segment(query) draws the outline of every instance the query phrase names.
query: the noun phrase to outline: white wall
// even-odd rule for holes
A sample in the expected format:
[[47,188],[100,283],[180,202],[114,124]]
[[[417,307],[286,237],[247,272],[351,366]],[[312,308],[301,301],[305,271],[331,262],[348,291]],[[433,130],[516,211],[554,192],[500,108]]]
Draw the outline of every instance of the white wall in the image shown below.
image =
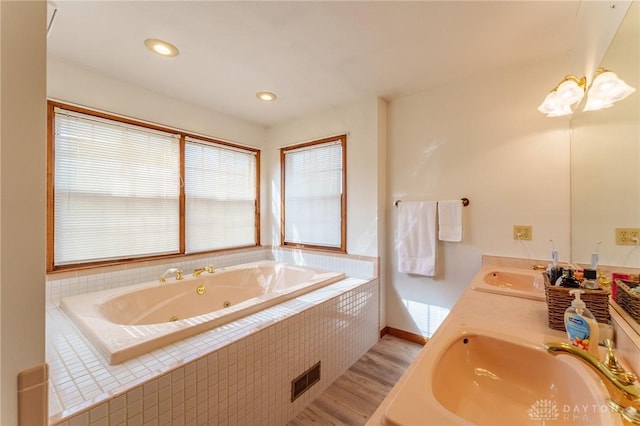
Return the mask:
[[260,148],[264,144],[265,128],[227,115],[178,100],[110,77],[61,59],[49,55],[47,65],[47,97],[54,99],[133,118],[233,142]]
[[0,425],[17,425],[17,375],[23,370],[41,365],[45,360],[44,340],[45,336],[44,304],[45,258],[46,120],[45,93],[46,45],[46,2],[6,2],[0,3],[0,255],[0,398]]
[[279,245],[280,237],[279,207],[280,197],[280,169],[279,148],[285,146],[340,134],[348,133],[347,142],[347,252],[351,254],[379,256],[379,218],[378,206],[381,195],[377,188],[378,178],[379,156],[385,154],[378,151],[379,146],[384,143],[384,135],[379,135],[380,129],[378,123],[379,111],[384,109],[384,102],[375,98],[369,98],[360,102],[335,108],[313,115],[272,127],[267,130],[266,148],[263,153],[267,179],[263,184],[272,203],[271,211],[263,211],[267,226],[262,230],[265,244],[270,241],[275,245]]
[[[441,318],[454,304],[481,264],[481,254],[549,259],[550,239],[554,240],[562,261],[570,258],[569,138],[568,118],[549,119],[535,110],[546,94],[566,72],[559,65],[563,62],[560,58],[546,63],[479,76],[454,84],[392,101],[389,105],[388,126],[388,205],[397,200],[429,200],[469,198],[471,204],[463,209],[464,237],[462,243],[438,242],[438,272],[434,279],[397,273],[395,244],[397,215],[392,211],[387,229],[387,324],[392,327],[429,336],[440,323]],[[533,241],[523,243],[525,248],[513,240],[512,227],[516,225],[533,225]]]
[[379,292],[380,302],[380,313],[379,324],[381,329],[386,326],[386,291],[387,272],[384,266],[387,243],[387,234],[386,229],[390,206],[387,200],[387,141],[388,129],[387,125],[388,107],[388,103],[379,97],[378,102],[378,114],[377,123],[378,127],[377,162],[378,222],[378,256],[380,257],[379,266],[379,283],[381,283],[381,288]]

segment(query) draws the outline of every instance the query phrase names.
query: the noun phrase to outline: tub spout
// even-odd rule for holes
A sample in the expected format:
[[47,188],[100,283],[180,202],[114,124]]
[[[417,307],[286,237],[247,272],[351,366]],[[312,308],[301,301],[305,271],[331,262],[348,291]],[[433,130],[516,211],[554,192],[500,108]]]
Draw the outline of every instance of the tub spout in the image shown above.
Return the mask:
[[161,275],[159,280],[161,284],[166,282],[166,277],[171,274],[175,274],[175,279],[177,280],[181,280],[183,279],[183,275],[182,271],[176,268],[169,268]]
[[208,266],[200,268],[194,270],[192,274],[195,277],[199,277],[202,273],[206,271],[208,273],[213,274],[215,270],[213,265],[212,264],[208,265]]
[[636,378],[633,374],[623,369],[617,362],[611,342],[607,344],[607,355],[606,359],[603,363],[596,357],[585,351],[567,343],[548,343],[544,345],[548,352],[553,355],[565,354],[573,357],[579,360],[585,364],[598,375],[604,384],[610,396],[608,403],[611,408],[620,413],[624,420],[632,424],[640,425],[640,388],[633,384]]

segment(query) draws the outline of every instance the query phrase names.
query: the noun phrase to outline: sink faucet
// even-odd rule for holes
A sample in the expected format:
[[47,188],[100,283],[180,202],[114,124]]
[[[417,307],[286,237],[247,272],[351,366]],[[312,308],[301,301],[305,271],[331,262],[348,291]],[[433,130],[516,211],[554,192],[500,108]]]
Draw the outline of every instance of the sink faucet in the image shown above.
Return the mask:
[[183,275],[182,271],[176,268],[169,268],[161,275],[159,280],[161,284],[166,282],[165,277],[170,274],[175,274],[175,279],[177,280],[181,280],[183,279]]
[[609,394],[610,398],[607,402],[610,407],[621,414],[624,419],[632,424],[640,424],[640,388],[633,384],[637,377],[632,373],[627,371],[619,364],[614,351],[613,344],[608,338],[605,342],[607,352],[603,363],[596,357],[585,351],[567,343],[548,343],[544,345],[548,352],[554,355],[564,354],[569,355],[583,362],[595,372],[600,378],[604,384]]

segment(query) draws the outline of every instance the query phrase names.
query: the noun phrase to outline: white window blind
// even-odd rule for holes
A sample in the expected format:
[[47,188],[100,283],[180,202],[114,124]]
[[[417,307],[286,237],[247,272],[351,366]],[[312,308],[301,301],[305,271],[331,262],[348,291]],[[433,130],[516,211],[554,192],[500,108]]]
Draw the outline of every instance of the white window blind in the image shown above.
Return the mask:
[[257,244],[256,237],[256,155],[253,151],[237,149],[230,147],[187,138],[185,149],[185,197],[186,251],[190,253],[225,248],[239,247]]
[[313,145],[298,149],[284,150],[284,242],[338,248],[343,244],[341,240],[343,176],[342,142],[339,140],[317,145]]
[[130,258],[179,252],[179,140],[177,135],[60,109],[55,110],[54,168],[54,265],[61,265],[115,259]]

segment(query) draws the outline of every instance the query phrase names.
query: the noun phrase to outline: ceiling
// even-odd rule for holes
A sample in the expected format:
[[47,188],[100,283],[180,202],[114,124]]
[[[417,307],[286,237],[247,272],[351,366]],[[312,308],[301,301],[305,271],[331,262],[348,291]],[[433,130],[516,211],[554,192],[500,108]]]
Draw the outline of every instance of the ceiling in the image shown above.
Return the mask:
[[[255,2],[179,1],[56,1],[58,10],[48,39],[49,54],[97,71],[105,75],[260,125],[270,126],[339,105],[377,96],[390,100],[504,67],[530,64],[553,57],[568,55],[575,43],[581,1],[441,1],[342,2],[326,1]],[[176,58],[159,57],[146,49],[143,42],[148,38],[159,38],[175,44],[181,52]],[[273,103],[260,102],[254,94],[263,90],[275,92],[279,99]]]

